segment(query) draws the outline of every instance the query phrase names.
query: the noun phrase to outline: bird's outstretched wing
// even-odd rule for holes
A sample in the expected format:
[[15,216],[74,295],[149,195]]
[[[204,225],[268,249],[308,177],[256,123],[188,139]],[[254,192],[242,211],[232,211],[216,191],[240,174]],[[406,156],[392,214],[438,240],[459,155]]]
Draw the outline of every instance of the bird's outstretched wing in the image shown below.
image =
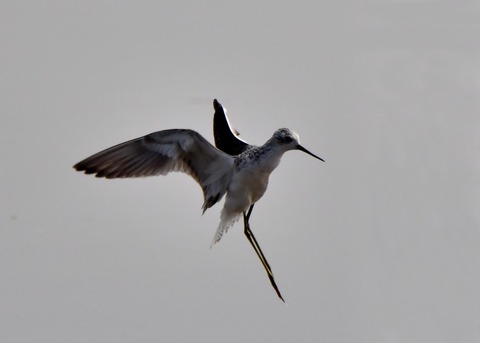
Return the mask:
[[254,147],[238,137],[238,133],[231,127],[227,117],[225,108],[214,98],[213,105],[215,110],[214,117],[213,126],[215,145],[217,148],[230,155],[235,156]]
[[198,133],[192,130],[184,129],[172,129],[155,132],[145,136],[122,143],[95,154],[78,163],[73,167],[78,171],[83,171],[87,174],[93,174],[97,177],[114,178],[128,178],[161,175],[176,171],[185,173],[193,177],[201,185],[204,195],[203,211],[212,206],[222,198],[226,191],[232,176],[234,158],[217,149]]

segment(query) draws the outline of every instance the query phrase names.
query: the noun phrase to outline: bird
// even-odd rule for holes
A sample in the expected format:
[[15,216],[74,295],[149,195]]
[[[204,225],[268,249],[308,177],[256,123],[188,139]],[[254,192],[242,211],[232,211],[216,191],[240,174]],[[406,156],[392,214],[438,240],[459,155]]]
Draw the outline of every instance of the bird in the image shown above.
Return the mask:
[[[232,127],[226,114],[227,110],[219,103],[217,99],[214,99],[213,104],[215,112],[214,111],[213,127],[215,147],[231,155],[238,155],[250,149],[255,148],[255,146],[251,145],[239,138],[239,132]],[[254,204],[252,204],[246,213],[243,213],[244,229],[244,233],[260,260],[267,273],[272,286],[280,299],[284,302],[285,301],[275,281],[273,272],[250,227],[249,221],[253,208]]]
[[233,224],[243,216],[245,234],[259,257],[278,296],[284,303],[285,301],[275,282],[272,271],[251,230],[249,220],[254,204],[259,201],[266,191],[270,175],[279,164],[284,153],[293,150],[299,150],[323,162],[324,160],[306,149],[300,143],[299,135],[291,129],[281,128],[275,131],[270,139],[260,146],[251,145],[236,137],[229,124],[224,109],[216,99],[213,105],[217,113],[223,111],[227,126],[214,125],[214,134],[216,142],[221,149],[214,146],[199,133],[190,129],[169,129],[158,131],[112,146],[84,159],[73,166],[74,170],[94,175],[98,178],[132,178],[163,175],[173,172],[182,172],[191,176],[200,186],[203,192],[204,201],[202,207],[202,213],[225,197],[224,203],[220,216],[220,221],[212,241],[211,246],[218,242]]

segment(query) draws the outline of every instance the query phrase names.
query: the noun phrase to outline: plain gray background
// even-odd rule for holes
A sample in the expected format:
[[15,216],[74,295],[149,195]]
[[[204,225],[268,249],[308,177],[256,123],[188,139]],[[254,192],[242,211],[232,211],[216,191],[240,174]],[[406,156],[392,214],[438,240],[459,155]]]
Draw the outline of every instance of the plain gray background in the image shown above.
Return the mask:
[[[0,137],[1,141],[0,244],[0,342],[480,342],[480,5],[479,1],[188,1],[4,1],[0,3]],[[185,175],[126,180],[102,180],[74,172],[72,164],[106,147],[158,130],[170,128],[194,128],[212,142],[212,98],[217,98],[229,111],[230,120],[248,143],[263,144],[279,126],[297,130],[304,146],[325,159],[325,164],[299,152],[287,152],[251,218],[252,227],[272,267],[287,304],[277,298],[239,223],[212,249],[208,248],[218,223],[221,204],[201,215],[202,193],[194,181]]]

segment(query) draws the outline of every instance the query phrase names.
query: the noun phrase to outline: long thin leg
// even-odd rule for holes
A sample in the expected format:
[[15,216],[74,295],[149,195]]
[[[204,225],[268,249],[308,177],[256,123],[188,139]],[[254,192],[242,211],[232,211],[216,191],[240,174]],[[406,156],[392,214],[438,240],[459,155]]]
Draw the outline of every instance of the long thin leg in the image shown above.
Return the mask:
[[267,261],[254,235],[250,228],[249,221],[250,216],[253,209],[254,204],[252,204],[246,214],[244,212],[244,232],[247,237],[254,248],[254,249],[259,257],[267,272],[269,276],[269,277],[273,278],[273,273],[270,266]]
[[249,220],[251,213],[253,210],[254,204],[252,204],[249,208],[247,213],[246,215],[247,221]]
[[275,282],[273,274],[271,268],[266,259],[254,235],[250,228],[249,222],[249,218],[253,209],[253,205],[252,204],[247,212],[243,212],[244,222],[244,232],[247,238],[251,244],[265,269],[268,275],[269,279],[279,298],[284,302],[285,302]]

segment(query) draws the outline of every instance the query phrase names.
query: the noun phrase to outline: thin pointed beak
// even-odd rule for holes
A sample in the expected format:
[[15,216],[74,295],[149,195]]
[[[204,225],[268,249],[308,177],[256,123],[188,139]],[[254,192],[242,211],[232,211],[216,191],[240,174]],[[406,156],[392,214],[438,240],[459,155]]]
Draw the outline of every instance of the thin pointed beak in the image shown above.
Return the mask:
[[325,162],[323,159],[315,155],[303,147],[304,146],[299,145],[298,144],[297,149],[308,154],[313,157],[322,161]]

